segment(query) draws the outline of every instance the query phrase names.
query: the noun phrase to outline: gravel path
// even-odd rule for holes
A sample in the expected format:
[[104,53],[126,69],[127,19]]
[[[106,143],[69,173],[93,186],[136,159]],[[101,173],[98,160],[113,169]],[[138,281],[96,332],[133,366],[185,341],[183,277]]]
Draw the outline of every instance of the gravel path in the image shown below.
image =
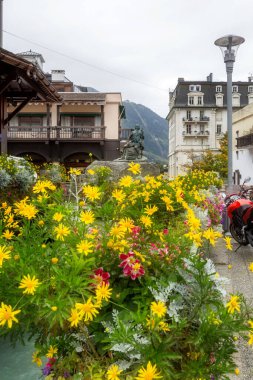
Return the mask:
[[[234,293],[238,292],[244,294],[245,297],[249,305],[253,307],[253,273],[249,271],[248,267],[251,262],[253,262],[253,248],[249,246],[239,248],[237,252],[231,251],[227,251],[224,244],[221,240],[214,249],[213,248],[210,254],[210,258],[214,261],[217,271],[222,276],[226,277],[230,280],[226,289],[228,293]],[[239,351],[235,358],[237,364],[240,371],[240,375],[231,375],[230,379],[233,380],[237,379],[244,380],[253,380],[253,347],[244,342],[239,340],[238,343]],[[235,250],[238,246],[237,242],[233,246]],[[231,270],[227,267],[231,265]]]

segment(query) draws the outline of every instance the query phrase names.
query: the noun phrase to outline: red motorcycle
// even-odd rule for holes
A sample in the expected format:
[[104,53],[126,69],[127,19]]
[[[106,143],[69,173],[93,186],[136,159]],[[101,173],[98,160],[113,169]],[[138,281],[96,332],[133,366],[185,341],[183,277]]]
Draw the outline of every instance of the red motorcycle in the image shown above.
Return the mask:
[[253,201],[250,199],[252,190],[251,188],[245,189],[245,183],[249,182],[251,178],[246,178],[244,181],[240,191],[238,194],[231,194],[225,197],[224,201],[226,208],[226,212],[229,219],[230,224],[229,228],[232,236],[239,244],[245,246],[249,244],[253,247]]

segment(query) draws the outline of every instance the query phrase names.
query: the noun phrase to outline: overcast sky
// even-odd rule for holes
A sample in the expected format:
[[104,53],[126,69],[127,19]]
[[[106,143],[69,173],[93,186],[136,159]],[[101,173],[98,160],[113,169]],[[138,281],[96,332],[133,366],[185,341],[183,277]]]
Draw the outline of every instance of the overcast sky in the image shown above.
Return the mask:
[[225,65],[219,48],[214,45],[214,41],[223,35],[234,34],[244,37],[246,42],[239,48],[234,68],[233,79],[245,81],[253,70],[253,0],[97,0],[3,0],[3,47],[15,53],[31,50],[41,53],[45,59],[44,70],[49,72],[53,69],[65,69],[67,77],[76,84],[93,87],[102,92],[121,92],[123,100],[128,100],[145,105],[163,117],[168,114],[168,92],[176,87],[178,77],[183,77],[187,80],[206,80],[207,75],[212,72],[215,80],[226,80]]

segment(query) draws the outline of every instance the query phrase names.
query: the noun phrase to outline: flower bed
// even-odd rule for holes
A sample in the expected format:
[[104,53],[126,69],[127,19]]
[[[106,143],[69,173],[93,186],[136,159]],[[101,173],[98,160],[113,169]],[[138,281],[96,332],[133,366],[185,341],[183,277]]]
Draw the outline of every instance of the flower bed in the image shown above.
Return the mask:
[[[207,190],[212,184],[218,186],[219,182],[213,173],[197,173],[168,182],[162,177],[141,177],[139,164],[130,163],[129,174],[115,183],[99,178],[99,186],[95,180],[85,184],[75,197],[76,202],[65,202],[63,196],[63,191],[47,180],[38,180],[33,189],[33,196],[16,202],[12,206],[2,202],[1,209],[2,216],[0,248],[1,286],[0,330],[2,335],[8,334],[14,339],[21,339],[27,332],[36,338],[36,348],[32,361],[43,367],[42,371],[46,379],[129,379],[226,379],[228,373],[234,371],[235,367],[232,356],[236,350],[235,337],[250,331],[248,311],[241,295],[232,295],[228,301],[224,301],[223,279],[218,276],[212,262],[204,256],[207,247],[223,236],[217,227],[220,222],[220,205],[218,196]],[[71,173],[74,182],[80,173],[74,169]]]

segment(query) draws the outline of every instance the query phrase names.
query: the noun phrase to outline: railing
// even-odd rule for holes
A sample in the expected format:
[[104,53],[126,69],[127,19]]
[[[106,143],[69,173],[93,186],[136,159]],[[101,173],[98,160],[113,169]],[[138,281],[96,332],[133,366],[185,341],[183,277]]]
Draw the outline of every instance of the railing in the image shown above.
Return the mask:
[[237,138],[237,148],[241,148],[247,146],[252,146],[253,144],[253,134],[247,134],[249,135],[245,135]]
[[57,126],[53,127],[49,126],[32,126],[26,127],[22,126],[9,126],[7,134],[9,140],[100,140],[105,138],[105,126],[73,126],[69,127]]
[[184,131],[182,133],[183,136],[188,137],[208,137],[209,135],[209,131],[194,131],[190,132]]
[[211,119],[209,117],[205,116],[201,117],[188,117],[190,118],[184,117],[182,119],[183,121],[189,123],[202,123],[207,122]]

